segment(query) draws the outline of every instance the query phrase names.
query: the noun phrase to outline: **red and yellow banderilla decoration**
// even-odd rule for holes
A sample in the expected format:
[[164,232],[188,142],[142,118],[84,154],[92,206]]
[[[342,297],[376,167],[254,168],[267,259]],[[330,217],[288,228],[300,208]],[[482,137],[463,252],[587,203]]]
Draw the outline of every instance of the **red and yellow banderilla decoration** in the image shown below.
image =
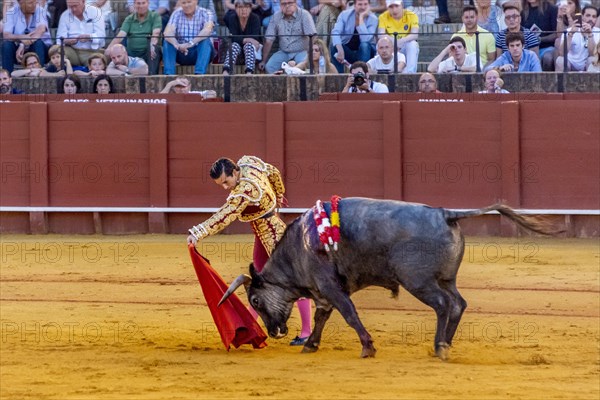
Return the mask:
[[321,201],[317,200],[316,204],[313,208],[313,215],[319,236],[320,241],[324,246],[326,251],[329,252],[332,246],[334,251],[338,251],[338,244],[340,240],[340,219],[338,209],[339,202],[341,198],[335,194],[331,199],[331,220],[329,219]]

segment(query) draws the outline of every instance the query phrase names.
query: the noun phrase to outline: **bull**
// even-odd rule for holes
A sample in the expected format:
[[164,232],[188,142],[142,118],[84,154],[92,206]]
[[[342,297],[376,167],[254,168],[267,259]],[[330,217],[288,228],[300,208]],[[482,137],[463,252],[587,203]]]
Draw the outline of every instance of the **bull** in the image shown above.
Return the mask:
[[[369,286],[379,286],[390,290],[393,297],[398,297],[399,285],[436,312],[437,320],[434,348],[437,356],[445,360],[467,303],[456,288],[456,277],[464,252],[464,239],[457,220],[481,215],[495,210],[515,223],[531,231],[547,235],[557,234],[546,223],[534,217],[519,214],[506,205],[498,204],[476,210],[458,211],[407,202],[361,198],[346,198],[339,201],[340,229],[341,236],[337,252],[326,252],[320,244],[311,208],[290,224],[262,271],[258,273],[250,263],[250,275],[241,275],[234,280],[219,303],[223,302],[240,286],[244,284],[249,302],[261,317],[271,338],[281,338],[288,333],[287,323],[295,300],[303,297],[313,299],[316,305],[313,331],[303,346],[303,352],[318,351],[324,326],[334,309],[338,310],[346,321],[358,334],[362,347],[361,357],[374,357],[376,353],[372,338],[361,322],[350,296],[354,293]],[[331,203],[324,203],[325,209],[330,214]]]

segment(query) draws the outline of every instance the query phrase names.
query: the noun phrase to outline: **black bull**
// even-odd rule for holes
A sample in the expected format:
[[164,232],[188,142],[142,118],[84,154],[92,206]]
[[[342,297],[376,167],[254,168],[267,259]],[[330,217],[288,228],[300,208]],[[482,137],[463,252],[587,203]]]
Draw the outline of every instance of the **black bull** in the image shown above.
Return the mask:
[[[467,303],[456,289],[456,277],[464,252],[464,239],[457,221],[463,218],[478,216],[494,209],[522,227],[541,234],[556,234],[548,226],[535,218],[518,214],[508,206],[499,204],[472,211],[455,211],[418,204],[395,201],[360,198],[344,198],[339,203],[341,234],[338,252],[326,253],[319,240],[311,209],[291,223],[260,274],[250,264],[250,275],[241,275],[232,284],[223,297],[222,302],[241,285],[245,285],[249,302],[262,318],[271,337],[280,338],[287,334],[287,323],[295,300],[303,297],[310,298],[315,302],[314,330],[304,345],[303,352],[313,352],[318,350],[323,329],[334,308],[338,310],[350,326],[358,333],[362,346],[362,357],[373,357],[376,352],[371,337],[360,320],[349,295],[368,286],[379,286],[390,290],[396,298],[400,285],[422,302],[435,310],[437,317],[437,325],[434,345],[437,356],[444,360]],[[330,203],[325,203],[325,209],[330,213]]]

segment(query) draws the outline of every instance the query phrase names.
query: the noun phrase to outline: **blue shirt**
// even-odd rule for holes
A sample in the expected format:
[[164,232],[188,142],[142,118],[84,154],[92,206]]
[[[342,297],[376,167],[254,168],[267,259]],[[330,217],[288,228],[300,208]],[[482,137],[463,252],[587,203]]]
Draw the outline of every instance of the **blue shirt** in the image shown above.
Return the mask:
[[331,32],[332,36],[332,45],[335,46],[339,44],[347,44],[351,39],[354,34],[355,28],[360,35],[360,42],[371,42],[375,45],[375,37],[374,35],[377,31],[379,20],[373,13],[370,13],[365,21],[357,27],[355,26],[356,16],[354,8],[351,8],[340,13],[334,27]]
[[3,31],[17,35],[28,34],[36,29],[40,24],[46,27],[45,31],[40,38],[47,46],[52,46],[52,40],[48,28],[48,23],[46,13],[44,9],[41,6],[37,5],[33,15],[31,16],[28,22],[18,3],[15,2],[13,8],[8,10],[6,15],[4,17],[4,22],[5,22]]
[[182,8],[176,9],[171,15],[168,25],[174,25],[175,29],[175,37],[179,44],[184,43],[196,38],[205,26],[205,24],[211,21],[210,13],[205,8],[197,7],[191,19],[188,19],[185,15]]
[[[523,53],[517,69],[513,70],[513,72],[542,72],[540,62],[535,52],[523,48]],[[497,59],[492,63],[485,68],[485,71],[507,64],[514,65],[510,52],[506,51]]]

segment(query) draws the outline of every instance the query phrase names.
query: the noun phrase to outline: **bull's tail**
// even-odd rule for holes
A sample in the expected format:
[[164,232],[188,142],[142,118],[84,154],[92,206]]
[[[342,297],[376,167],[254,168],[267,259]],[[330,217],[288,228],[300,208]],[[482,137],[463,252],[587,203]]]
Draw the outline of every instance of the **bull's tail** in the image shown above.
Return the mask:
[[520,226],[530,231],[545,235],[556,235],[565,231],[559,230],[552,226],[550,222],[537,216],[529,216],[517,213],[514,209],[506,205],[498,203],[481,209],[466,211],[455,211],[445,209],[445,217],[447,222],[450,223],[454,222],[460,219],[478,216],[482,215],[490,211],[497,211],[501,214]]

